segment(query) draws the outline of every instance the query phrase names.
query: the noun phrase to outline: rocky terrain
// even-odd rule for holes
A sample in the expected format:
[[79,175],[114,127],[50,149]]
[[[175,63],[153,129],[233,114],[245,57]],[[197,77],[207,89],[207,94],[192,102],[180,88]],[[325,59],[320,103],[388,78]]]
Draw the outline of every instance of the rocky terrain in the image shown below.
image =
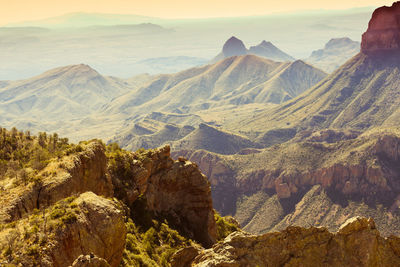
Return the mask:
[[399,174],[399,132],[373,132],[361,135],[355,132],[343,132],[328,130],[314,133],[305,133],[296,137],[297,141],[273,146],[266,149],[245,149],[235,155],[227,156],[196,150],[185,150],[174,152],[173,157],[183,156],[197,163],[202,171],[208,176],[211,184],[215,208],[223,215],[232,214],[246,230],[255,233],[263,233],[273,230],[282,230],[291,225],[310,226],[310,225],[327,227],[331,231],[337,231],[345,220],[354,216],[372,217],[377,221],[382,235],[400,234],[400,229],[397,225],[400,220],[400,214],[398,208],[398,196],[400,192],[397,181]]
[[369,219],[353,218],[345,223],[337,233],[329,233],[326,229],[313,227],[306,229],[292,226],[281,232],[273,233],[257,236],[236,232],[227,237],[223,242],[216,245],[212,248],[197,254],[191,262],[193,266],[347,266],[396,266],[400,264],[398,248],[400,239],[393,237],[386,239],[382,238],[377,230],[373,221]]
[[377,52],[389,52],[392,54],[400,50],[400,32],[399,34],[400,24],[399,20],[400,12],[400,2],[396,2],[390,7],[382,7],[375,10],[369,23],[367,31],[363,34],[362,39],[361,49],[363,53],[368,54],[373,54]]
[[332,73],[342,65],[348,60],[360,52],[360,42],[353,41],[349,38],[345,37],[343,38],[335,38],[328,41],[323,49],[320,49],[312,52],[312,53],[305,61],[312,65],[317,67],[323,70],[328,73]]
[[[380,235],[372,219],[355,218],[345,223],[337,233],[331,233],[325,228],[288,227],[285,231],[256,236],[242,232],[232,217],[221,218],[213,209],[210,184],[195,164],[181,157],[176,161],[171,159],[169,146],[154,150],[144,150],[133,153],[122,150],[115,144],[105,146],[101,141],[93,140],[75,145],[56,142],[58,156],[49,159],[25,181],[19,176],[8,176],[10,168],[17,168],[8,160],[5,173],[2,177],[0,240],[1,250],[0,263],[6,265],[39,266],[224,266],[228,264],[235,266],[251,265],[276,266],[284,264],[308,264],[309,262],[339,266],[345,263],[363,266],[394,266],[400,261],[399,239],[395,237],[385,238]],[[28,143],[52,150],[54,140],[44,136],[38,137],[6,132],[2,144],[17,142],[21,148]],[[20,171],[27,171],[32,168],[29,161]]]
[[[1,224],[0,241],[2,248],[1,263],[21,264],[25,266],[68,266],[77,260],[76,264],[86,259],[77,257],[92,254],[104,260],[111,266],[118,266],[122,260],[139,263],[140,251],[132,252],[124,245],[130,237],[129,233],[139,235],[140,231],[153,230],[145,223],[153,224],[152,219],[167,223],[179,231],[183,237],[165,225],[155,226],[171,232],[169,243],[175,238],[186,244],[189,238],[208,248],[216,242],[218,236],[209,183],[206,178],[193,163],[184,160],[174,161],[169,156],[169,147],[164,147],[154,151],[142,151],[135,154],[120,150],[117,145],[107,146],[96,140],[70,146],[57,157],[50,159],[45,167],[22,183],[19,176],[13,177],[2,176],[1,209]],[[140,256],[156,263],[160,259],[154,256],[155,252]],[[170,243],[172,248],[168,246],[161,249],[160,254],[167,249],[173,250],[175,243]],[[22,135],[15,140],[22,144],[27,137]],[[33,143],[39,142],[37,137],[30,137]],[[11,136],[6,133],[7,143]],[[28,171],[30,166],[21,170]]]

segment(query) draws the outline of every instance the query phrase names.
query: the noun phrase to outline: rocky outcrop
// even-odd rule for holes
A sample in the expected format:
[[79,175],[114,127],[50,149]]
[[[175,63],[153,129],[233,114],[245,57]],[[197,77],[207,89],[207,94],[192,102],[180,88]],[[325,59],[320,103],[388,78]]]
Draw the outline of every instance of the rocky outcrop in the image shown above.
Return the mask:
[[66,156],[60,160],[51,162],[38,176],[38,181],[32,184],[22,191],[15,192],[11,192],[10,197],[11,201],[7,205],[0,208],[0,220],[4,222],[10,222],[21,218],[25,215],[29,214],[35,209],[45,208],[50,205],[62,199],[72,195],[91,191],[99,195],[110,197],[113,195],[113,187],[110,178],[107,173],[107,162],[104,145],[101,142],[95,141],[82,146],[82,151],[70,156]]
[[123,183],[114,177],[114,183],[116,187],[116,191],[122,191],[120,196],[128,205],[132,205],[141,194],[146,200],[147,209],[160,216],[167,217],[170,221],[187,235],[207,247],[211,246],[216,241],[216,230],[210,185],[206,177],[200,171],[197,165],[182,158],[175,162],[170,156],[170,147],[166,146],[146,154],[146,158],[141,161],[135,160],[132,169],[132,178],[134,186],[130,187],[125,187]]
[[400,239],[395,237],[386,239],[380,236],[372,219],[354,218],[344,224],[337,233],[330,233],[324,228],[318,228],[312,227],[307,229],[299,227],[289,227],[284,231],[257,236],[241,232],[232,233],[222,242],[203,252],[195,258],[192,264],[196,266],[316,266],[396,266],[400,264]]
[[85,255],[87,256],[81,255],[73,262],[73,263],[71,267],[110,267],[110,266],[105,259],[100,258],[93,254],[89,255]]
[[400,52],[400,2],[396,2],[390,7],[382,7],[375,10],[369,23],[367,31],[363,34],[362,38],[361,51],[366,54],[369,54],[377,52],[382,52],[388,51],[393,52],[395,51]]
[[126,230],[124,222],[124,215],[116,203],[98,196],[91,192],[82,194],[74,201],[80,211],[75,222],[69,225],[58,233],[55,240],[47,250],[45,258],[48,257],[50,265],[46,266],[65,266],[72,263],[79,255],[86,255],[92,253],[102,258],[112,266],[118,266],[121,261],[125,243]]
[[178,158],[178,156],[182,156],[197,164],[199,168],[208,178],[211,184],[213,203],[214,208],[220,212],[224,216],[228,214],[234,214],[236,209],[236,205],[237,191],[235,185],[236,181],[234,172],[224,161],[221,156],[202,150],[180,150],[172,153],[172,158]]

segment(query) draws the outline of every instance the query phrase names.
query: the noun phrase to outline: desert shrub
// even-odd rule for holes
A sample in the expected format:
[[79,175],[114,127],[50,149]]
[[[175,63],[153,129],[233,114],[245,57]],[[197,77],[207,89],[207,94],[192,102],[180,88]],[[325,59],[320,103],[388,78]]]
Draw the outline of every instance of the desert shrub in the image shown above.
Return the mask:
[[230,218],[222,217],[216,212],[215,211],[214,216],[216,222],[217,230],[217,239],[218,241],[222,240],[230,234],[236,231],[238,231],[240,230],[239,226],[233,223],[228,220]]

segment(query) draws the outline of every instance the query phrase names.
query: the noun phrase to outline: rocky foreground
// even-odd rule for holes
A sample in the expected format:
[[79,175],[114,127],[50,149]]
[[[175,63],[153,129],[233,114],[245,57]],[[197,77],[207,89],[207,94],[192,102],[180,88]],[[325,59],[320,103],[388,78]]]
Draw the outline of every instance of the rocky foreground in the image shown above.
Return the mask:
[[23,183],[14,180],[7,193],[2,193],[0,240],[2,249],[0,264],[7,266],[202,266],[307,266],[312,262],[316,266],[352,264],[352,266],[392,266],[400,264],[400,239],[396,237],[382,238],[371,219],[356,219],[343,226],[338,233],[331,233],[325,228],[313,228],[290,227],[283,231],[257,236],[248,234],[238,229],[233,219],[224,219],[215,214],[212,205],[210,184],[195,164],[182,158],[176,161],[171,160],[169,146],[152,151],[125,152],[114,145],[106,146],[99,141],[82,142],[79,146],[70,145],[64,154],[50,160],[48,164],[31,179]]

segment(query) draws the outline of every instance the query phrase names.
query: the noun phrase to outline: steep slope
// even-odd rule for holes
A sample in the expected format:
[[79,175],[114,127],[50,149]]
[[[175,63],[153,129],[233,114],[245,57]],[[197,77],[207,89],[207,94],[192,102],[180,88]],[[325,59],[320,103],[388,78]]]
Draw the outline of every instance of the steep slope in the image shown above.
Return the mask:
[[[167,265],[174,251],[185,246],[191,245],[209,247],[232,231],[226,228],[221,236],[220,227],[231,227],[218,215],[214,214],[209,183],[206,178],[193,163],[184,160],[174,161],[170,158],[170,150],[168,146],[156,150],[133,153],[122,150],[116,145],[105,146],[100,140],[82,142],[78,145],[68,144],[64,138],[60,139],[41,133],[39,137],[24,134],[14,130],[10,132],[1,129],[1,171],[6,174],[1,176],[0,245],[1,252],[0,259],[2,264],[30,266],[69,266],[73,263],[78,267],[80,261],[86,261],[86,254],[89,258],[114,266],[119,266],[122,261],[129,266],[136,266],[145,263],[155,265]],[[39,153],[36,149],[31,152],[26,150],[33,147],[42,147]],[[36,154],[42,155],[42,159],[36,159]],[[217,235],[217,220],[220,226]],[[42,165],[36,167],[36,160]]]
[[303,226],[314,225],[327,227],[331,231],[336,231],[343,221],[354,216],[373,217],[379,224],[382,235],[399,234],[400,230],[397,223],[400,219],[398,204],[400,189],[397,179],[400,173],[399,166],[400,153],[399,149],[400,139],[399,132],[382,132],[378,130],[366,134],[348,133],[326,130],[319,132],[305,134],[295,142],[276,145],[266,149],[243,151],[243,155],[223,156],[204,151],[183,150],[175,152],[174,157],[183,156],[196,162],[200,168],[210,179],[216,209],[223,214],[233,214],[247,231],[262,233],[274,230],[281,230],[292,224]]
[[399,58],[396,54],[392,55],[384,55],[368,56],[360,53],[315,87],[293,100],[266,114],[262,114],[249,122],[246,128],[262,129],[260,126],[267,125],[277,128],[320,128],[350,128],[363,130],[377,126],[396,126],[395,120],[399,115],[400,96],[398,89],[400,82],[398,75],[400,69]]
[[213,62],[217,62],[226,58],[233,56],[237,56],[246,55],[248,52],[243,42],[234,36],[233,36],[227,40],[224,44],[221,53],[216,56],[212,61]]
[[391,7],[378,8],[373,14],[367,31],[363,36],[360,53],[351,59],[336,71],[310,90],[276,109],[258,116],[250,122],[242,122],[239,128],[260,129],[268,125],[268,128],[326,128],[330,127],[337,128],[352,128],[362,130],[377,126],[399,126],[396,122],[400,116],[400,95],[399,91],[400,51],[398,31],[400,27],[396,21],[400,13],[400,4],[396,3]]
[[97,110],[112,99],[126,92],[129,88],[129,84],[115,78],[103,77],[97,72],[86,65],[81,64],[58,68],[51,70],[33,78],[14,83],[0,90],[0,109],[15,116],[21,116],[35,118],[40,118],[44,120],[68,119],[80,116],[85,116]]
[[360,42],[353,41],[349,38],[345,37],[343,38],[335,38],[328,41],[324,48],[312,52],[312,53],[305,61],[329,73],[331,73],[338,68],[348,60],[360,52]]
[[326,74],[300,61],[292,63],[279,63],[251,55],[228,58],[212,65],[188,70],[172,75],[163,75],[159,76],[140,89],[116,99],[104,110],[108,114],[121,113],[140,114],[158,111],[179,113],[207,109],[212,107],[230,104],[266,103],[267,102],[280,103],[294,97],[321,80]]
[[255,46],[251,46],[248,51],[249,54],[251,54],[267,58],[276,61],[294,61],[295,59],[278,48],[270,42],[263,40],[259,45]]

